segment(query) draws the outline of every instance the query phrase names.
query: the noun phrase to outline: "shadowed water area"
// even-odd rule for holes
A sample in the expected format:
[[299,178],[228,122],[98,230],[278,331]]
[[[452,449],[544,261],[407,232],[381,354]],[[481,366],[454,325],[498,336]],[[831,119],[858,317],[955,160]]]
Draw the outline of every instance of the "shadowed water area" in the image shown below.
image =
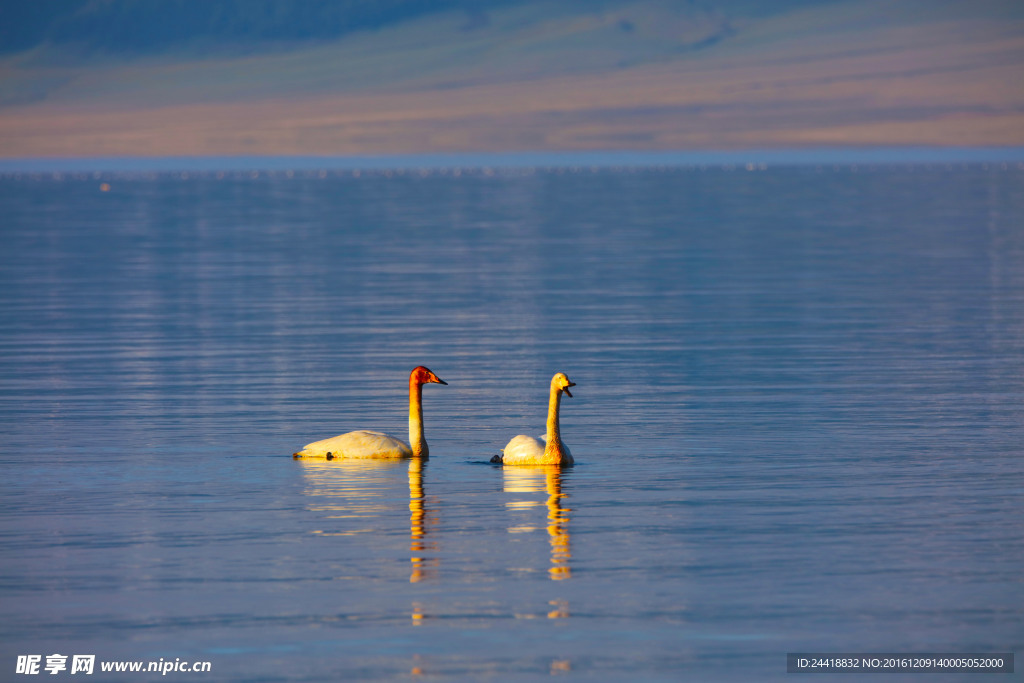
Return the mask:
[[[0,553],[0,667],[11,674],[17,654],[95,654],[98,660],[210,660],[212,674],[174,674],[161,680],[529,680],[560,676],[585,680],[786,680],[786,652],[1021,652],[1024,636],[1024,169],[992,166],[728,168],[201,174],[8,175],[0,179]],[[408,371],[422,363],[448,382],[422,391],[429,462],[293,461],[290,453],[312,441],[355,429],[375,429],[408,439]],[[573,468],[504,468],[487,463],[514,434],[543,434],[550,376],[560,370],[577,384],[561,405],[561,436],[579,463]]]

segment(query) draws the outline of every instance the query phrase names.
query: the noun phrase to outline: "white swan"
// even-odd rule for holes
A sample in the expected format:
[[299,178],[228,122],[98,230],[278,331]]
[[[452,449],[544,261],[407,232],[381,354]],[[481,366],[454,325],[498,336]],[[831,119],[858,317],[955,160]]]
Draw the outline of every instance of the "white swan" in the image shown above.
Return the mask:
[[301,450],[293,454],[293,458],[325,458],[329,460],[336,458],[382,458],[428,457],[429,450],[424,435],[422,420],[422,385],[428,383],[447,384],[427,368],[420,365],[412,371],[409,378],[409,430],[410,446],[396,438],[379,432],[366,430],[355,431],[308,444]]
[[559,409],[562,392],[571,398],[572,395],[568,388],[576,385],[563,373],[558,373],[551,379],[546,434],[538,438],[525,435],[517,435],[504,447],[502,455],[493,456],[492,462],[508,465],[571,465],[574,461],[569,449],[561,440],[559,426]]

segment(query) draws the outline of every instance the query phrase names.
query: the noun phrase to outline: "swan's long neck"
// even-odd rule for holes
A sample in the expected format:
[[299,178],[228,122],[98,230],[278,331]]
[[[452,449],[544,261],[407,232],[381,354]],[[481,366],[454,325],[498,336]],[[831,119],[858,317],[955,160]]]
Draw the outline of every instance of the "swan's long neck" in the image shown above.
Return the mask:
[[560,436],[559,421],[559,411],[561,396],[561,391],[553,385],[550,392],[546,431],[546,436],[545,455],[550,456],[559,456],[560,458],[563,453],[563,447]]
[[410,446],[415,457],[428,457],[428,447],[424,437],[422,403],[422,385],[410,377],[409,390],[409,432]]

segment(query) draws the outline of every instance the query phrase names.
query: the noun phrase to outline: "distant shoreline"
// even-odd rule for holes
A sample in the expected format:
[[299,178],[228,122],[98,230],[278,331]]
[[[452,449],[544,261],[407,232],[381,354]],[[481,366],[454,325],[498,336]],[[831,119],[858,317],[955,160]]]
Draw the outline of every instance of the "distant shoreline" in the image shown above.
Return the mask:
[[540,152],[346,156],[125,157],[61,158],[20,158],[0,159],[0,174],[28,173],[151,172],[326,171],[355,171],[471,169],[643,168],[660,167],[736,167],[760,170],[768,166],[972,164],[1024,164],[1024,147],[955,148],[951,147],[873,147],[867,148],[761,149],[730,151],[602,152]]

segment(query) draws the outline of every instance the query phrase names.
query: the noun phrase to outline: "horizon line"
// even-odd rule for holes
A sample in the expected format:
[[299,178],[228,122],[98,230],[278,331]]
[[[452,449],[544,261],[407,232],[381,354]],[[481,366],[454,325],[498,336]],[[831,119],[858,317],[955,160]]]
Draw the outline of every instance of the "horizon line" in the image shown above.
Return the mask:
[[174,157],[160,156],[38,157],[0,158],[0,173],[166,172],[299,171],[337,170],[352,171],[443,169],[512,169],[585,167],[604,168],[629,167],[634,168],[716,166],[796,166],[873,164],[886,165],[1024,163],[1024,147],[976,147],[881,146],[877,147],[757,148],[741,150],[577,151],[488,152],[318,156],[302,155],[189,156]]

